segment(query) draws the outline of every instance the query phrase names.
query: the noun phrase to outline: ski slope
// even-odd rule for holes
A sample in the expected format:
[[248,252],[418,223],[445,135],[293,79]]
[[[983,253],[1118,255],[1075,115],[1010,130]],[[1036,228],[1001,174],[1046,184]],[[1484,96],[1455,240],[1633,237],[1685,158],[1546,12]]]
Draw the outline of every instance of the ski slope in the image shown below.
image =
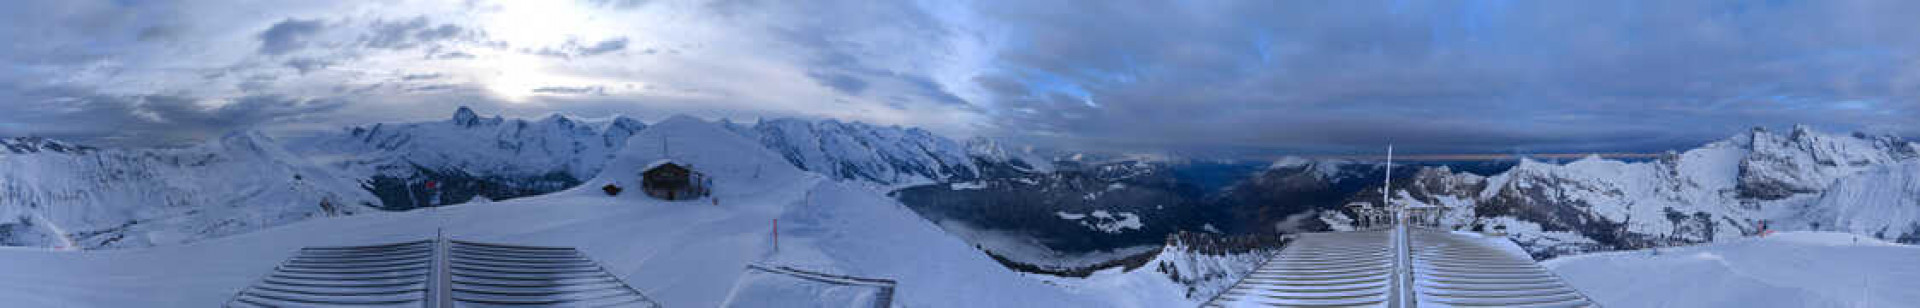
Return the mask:
[[[345,246],[408,241],[432,237],[440,229],[453,239],[508,244],[574,247],[652,299],[667,307],[711,307],[724,303],[749,264],[767,264],[842,275],[898,280],[894,305],[917,307],[1142,307],[1190,306],[1198,303],[1184,298],[1178,285],[1149,270],[1139,270],[1107,280],[1082,281],[1071,287],[1056,286],[1012,272],[878,192],[799,170],[755,142],[698,119],[675,116],[637,134],[597,176],[574,189],[535,197],[404,212],[388,212],[310,220],[255,232],[173,246],[99,251],[57,251],[42,249],[0,249],[0,299],[9,307],[215,307],[273,270],[276,264],[307,246]],[[648,199],[634,189],[617,197],[607,196],[598,188],[609,183],[633,187],[641,164],[663,158],[684,162],[713,179],[713,198],[675,202]],[[772,250],[773,220],[779,219],[779,251]],[[1160,278],[1150,288],[1138,288],[1144,278]]]
[[1571,256],[1548,261],[1543,264],[1601,304],[1610,307],[1908,307],[1920,302],[1920,290],[1912,287],[1920,278],[1920,247],[1887,243],[1866,236],[1821,232],[1787,232],[1761,238],[1748,238],[1712,244],[1662,249],[1656,254],[1648,250]]

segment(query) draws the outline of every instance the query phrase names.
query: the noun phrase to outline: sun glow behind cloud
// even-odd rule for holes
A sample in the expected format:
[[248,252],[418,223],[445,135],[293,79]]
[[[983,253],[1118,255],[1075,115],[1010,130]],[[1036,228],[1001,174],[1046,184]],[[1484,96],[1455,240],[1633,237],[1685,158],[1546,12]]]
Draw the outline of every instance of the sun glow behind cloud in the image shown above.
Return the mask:
[[477,60],[476,64],[483,70],[492,73],[479,79],[487,89],[511,102],[524,102],[542,88],[559,87],[603,86],[609,82],[574,76],[560,72],[557,64],[570,60],[548,55],[538,55],[542,51],[566,52],[569,47],[615,38],[625,39],[629,33],[615,33],[617,26],[609,23],[594,11],[569,1],[507,1],[496,3],[478,18],[489,39],[508,47]]
[[518,47],[537,46],[554,46],[564,44],[571,40],[590,40],[613,36],[611,26],[601,21],[600,16],[572,1],[506,1],[498,3],[479,18],[489,37]]
[[547,60],[535,55],[513,52],[498,52],[487,59],[477,63],[491,73],[481,80],[487,89],[511,102],[523,102],[534,93],[536,89],[574,81],[570,77],[551,73]]

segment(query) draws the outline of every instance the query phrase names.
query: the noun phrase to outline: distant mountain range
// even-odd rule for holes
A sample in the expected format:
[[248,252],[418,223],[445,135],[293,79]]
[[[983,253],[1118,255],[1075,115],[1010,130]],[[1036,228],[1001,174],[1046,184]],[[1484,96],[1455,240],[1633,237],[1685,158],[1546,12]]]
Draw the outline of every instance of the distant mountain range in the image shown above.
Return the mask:
[[[649,124],[627,117],[584,119],[555,115],[533,120],[483,116],[462,107],[447,120],[348,127],[336,132],[277,140],[252,132],[239,132],[185,149],[100,149],[39,138],[0,139],[0,229],[0,245],[94,249],[162,245],[240,233],[314,217],[418,208],[543,194],[581,185]],[[920,129],[829,120],[769,119],[751,123],[719,123],[725,130],[758,143],[800,169],[889,193],[928,219],[1009,261],[1070,268],[1148,251],[1179,230],[1231,234],[1333,230],[1350,227],[1351,215],[1339,207],[1347,202],[1378,200],[1385,165],[1371,161],[1289,158],[1274,162],[1219,162],[1078,155],[1011,146],[982,137],[958,142]],[[1537,257],[1589,251],[1700,243],[1752,234],[1761,229],[1843,231],[1905,242],[1920,242],[1920,187],[1916,187],[1920,146],[1888,136],[1824,134],[1799,126],[1787,134],[1756,130],[1691,150],[1626,161],[1591,157],[1562,164],[1533,161],[1412,162],[1393,165],[1396,202],[1449,208],[1448,222],[1462,229],[1503,229]]]
[[1558,165],[1525,160],[1508,172],[1485,177],[1442,169],[1422,170],[1396,191],[1399,202],[1451,208],[1449,222],[1468,227],[1505,229],[1536,257],[1591,251],[1678,245],[1707,242],[1755,234],[1767,230],[1803,230],[1842,231],[1907,243],[1920,242],[1920,186],[1912,182],[1920,145],[1888,136],[1824,134],[1802,125],[1785,134],[1758,129],[1687,151],[1668,153],[1653,161],[1633,162],[1589,158]]
[[[0,139],[0,226],[0,246],[69,247],[85,249],[137,247],[188,242],[284,224],[311,217],[361,213],[376,209],[403,210],[462,203],[478,199],[501,200],[548,193],[574,187],[595,173],[634,136],[649,126],[628,116],[591,120],[555,115],[534,120],[484,117],[462,106],[447,120],[348,127],[336,132],[277,140],[252,132],[238,132],[188,149],[101,149],[32,137]],[[775,150],[796,166],[840,179],[880,187],[976,178],[980,175],[967,146],[916,128],[886,127],[826,120],[769,119],[752,125],[722,124],[729,130]]]
[[348,177],[332,169],[315,165],[282,149],[278,142],[256,132],[237,132],[185,149],[97,149],[36,138],[0,139],[8,151],[0,154],[0,246],[25,246],[76,249],[135,247],[183,243],[205,238],[236,234],[316,217],[370,212],[378,200]]

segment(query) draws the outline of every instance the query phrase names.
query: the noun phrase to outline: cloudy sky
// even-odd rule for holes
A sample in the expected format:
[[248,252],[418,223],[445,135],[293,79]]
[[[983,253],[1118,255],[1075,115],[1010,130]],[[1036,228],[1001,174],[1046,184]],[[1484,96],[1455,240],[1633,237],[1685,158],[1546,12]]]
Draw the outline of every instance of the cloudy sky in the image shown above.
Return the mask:
[[554,112],[593,117],[618,113],[653,120],[677,113],[745,121],[766,117],[827,118],[924,127],[955,138],[986,136],[1061,148],[1174,153],[1366,153],[1390,141],[1406,151],[1437,153],[1647,152],[1689,147],[1760,126],[1779,129],[1802,122],[1826,131],[1857,131],[1920,137],[1920,23],[1920,1],[1165,1],[784,1],[780,0],[302,1],[27,0],[0,12],[0,135],[53,137],[109,146],[178,145],[239,128],[289,133],[318,131],[365,123],[442,119],[459,105],[511,116],[539,116]]

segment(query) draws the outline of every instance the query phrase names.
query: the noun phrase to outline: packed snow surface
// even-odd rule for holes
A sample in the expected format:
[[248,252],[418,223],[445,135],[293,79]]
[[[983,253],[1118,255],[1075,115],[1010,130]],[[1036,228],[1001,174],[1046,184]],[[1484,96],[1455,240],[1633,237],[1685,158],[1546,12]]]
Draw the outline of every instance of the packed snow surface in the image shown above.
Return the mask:
[[1747,238],[1695,246],[1595,254],[1558,258],[1543,263],[1585,294],[1607,307],[1907,307],[1920,302],[1920,290],[1913,287],[1920,276],[1920,247],[1887,243],[1867,236],[1825,232],[1785,232],[1762,238]]
[[[316,219],[238,235],[179,245],[104,251],[61,251],[22,248],[0,249],[0,296],[10,305],[26,307],[216,307],[270,271],[300,247],[383,243],[431,238],[439,229],[455,239],[515,244],[575,247],[651,298],[668,307],[713,307],[727,300],[749,264],[769,264],[843,275],[897,280],[895,305],[914,307],[1160,307],[1197,305],[1182,295],[1183,288],[1158,273],[1140,270],[1080,281],[1075,287],[1059,287],[1012,272],[878,192],[799,170],[759,144],[713,124],[686,117],[673,117],[638,133],[598,175],[575,189],[539,196],[461,206]],[[599,190],[600,185],[638,185],[633,173],[645,163],[664,158],[688,163],[713,179],[713,195],[708,199],[672,202],[652,199],[631,191],[612,198]],[[780,229],[777,251],[772,237],[776,218]]]

